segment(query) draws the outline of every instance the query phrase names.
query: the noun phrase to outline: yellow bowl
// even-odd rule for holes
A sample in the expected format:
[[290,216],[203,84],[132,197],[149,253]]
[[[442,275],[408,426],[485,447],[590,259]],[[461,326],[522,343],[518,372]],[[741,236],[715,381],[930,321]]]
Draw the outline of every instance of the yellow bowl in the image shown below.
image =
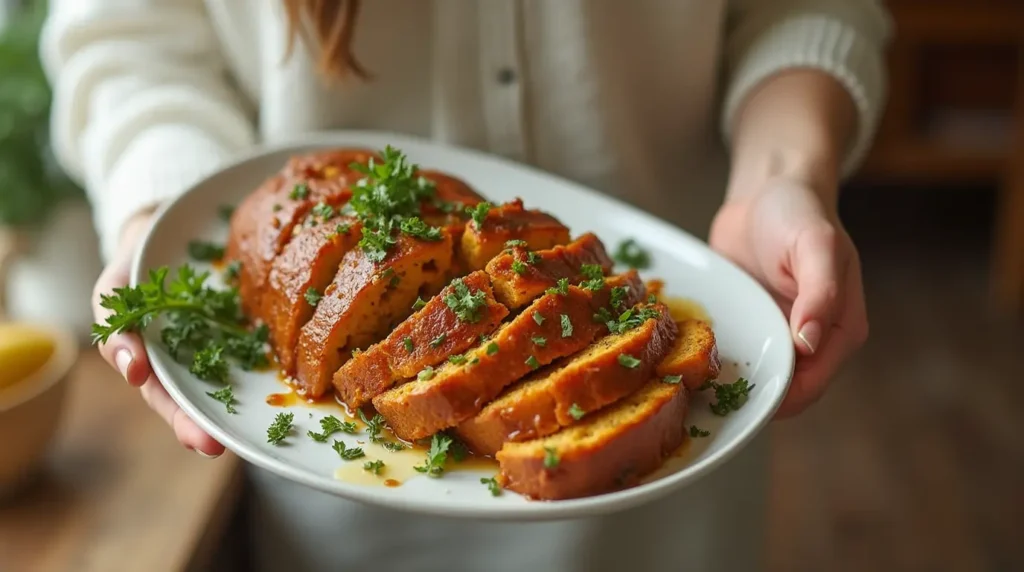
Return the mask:
[[11,495],[30,481],[37,472],[58,428],[67,386],[66,379],[77,359],[78,346],[74,337],[63,329],[53,326],[18,324],[0,324],[0,330],[9,335],[14,328],[21,329],[25,336],[43,334],[53,341],[53,351],[41,366],[26,371],[23,363],[16,364],[27,374],[24,378],[14,382],[7,380],[0,389],[0,438],[4,442],[0,449],[0,497]]

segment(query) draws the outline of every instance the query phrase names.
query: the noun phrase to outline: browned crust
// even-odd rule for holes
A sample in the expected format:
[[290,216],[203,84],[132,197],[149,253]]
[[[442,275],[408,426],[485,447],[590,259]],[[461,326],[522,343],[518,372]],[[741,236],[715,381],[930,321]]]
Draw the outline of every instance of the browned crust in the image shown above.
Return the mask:
[[[321,202],[336,206],[344,203],[352,196],[348,188],[360,176],[349,167],[352,162],[366,163],[374,152],[362,149],[341,149],[294,157],[288,163],[279,173],[271,177],[237,207],[231,219],[225,260],[240,262],[238,284],[243,310],[252,318],[268,322],[268,317],[263,314],[262,299],[274,260],[291,240],[294,227],[305,219],[312,208]],[[292,190],[301,182],[307,185],[309,192],[303,199],[291,199]]]
[[[479,311],[479,319],[473,323],[460,320],[447,304],[445,298],[454,292],[455,287],[451,284],[419,310],[403,322],[384,340],[352,358],[334,375],[333,383],[341,399],[351,408],[361,407],[375,397],[403,380],[414,377],[424,368],[442,363],[451,355],[460,353],[479,343],[480,337],[493,331],[508,314],[508,310],[495,300],[486,273],[478,271],[461,279],[471,293],[484,292],[486,303]],[[410,353],[406,346],[406,339],[413,349]]]
[[[451,236],[445,233],[442,241],[426,242],[399,235],[397,243],[382,262],[376,263],[370,260],[360,248],[354,248],[345,255],[332,282],[325,290],[310,320],[302,327],[296,350],[296,379],[300,387],[313,397],[320,397],[329,387],[333,375],[348,358],[353,350],[368,346],[382,337],[396,324],[412,313],[412,304],[419,295],[430,296],[440,290],[445,281],[452,254]],[[392,279],[397,279],[397,285],[390,286]]]
[[[613,262],[595,234],[587,233],[567,245],[533,253],[531,262],[531,253],[527,248],[515,247],[493,258],[486,266],[486,270],[491,277],[496,297],[500,302],[513,309],[525,306],[561,279],[568,279],[570,283],[577,284],[585,278],[581,273],[581,267],[586,264],[600,266],[606,274],[612,270]],[[515,271],[517,261],[521,264],[519,273]]]
[[521,198],[493,208],[487,214],[481,227],[474,222],[468,224],[461,240],[460,254],[464,268],[475,270],[484,268],[489,261],[506,249],[506,243],[512,240],[520,240],[526,242],[525,248],[536,251],[545,250],[568,243],[571,238],[569,228],[550,215],[541,211],[525,209]]
[[[605,288],[596,293],[573,286],[568,287],[567,294],[552,293],[541,296],[520,314],[497,330],[491,338],[467,353],[468,365],[446,364],[437,370],[432,378],[415,380],[379,395],[373,399],[373,404],[384,417],[396,435],[407,440],[422,439],[444,429],[455,426],[473,416],[508,385],[534,370],[527,362],[532,355],[539,367],[576,352],[590,344],[606,326],[594,320],[595,310],[608,304],[610,289],[618,284],[630,284],[627,302],[631,305],[644,296],[644,286],[637,273],[633,272],[609,279]],[[574,331],[570,337],[562,338],[561,314],[567,315]],[[489,355],[488,348],[492,343],[497,345],[498,351]],[[542,336],[546,342],[542,347],[532,340]],[[538,325],[535,314],[543,317]]]
[[[685,439],[685,420],[688,406],[687,391],[681,385],[671,385],[653,380],[632,396],[571,427],[546,438],[518,443],[508,442],[496,455],[501,471],[499,478],[503,486],[530,498],[540,500],[559,500],[598,495],[637,485],[641,479],[661,466],[665,458],[679,448]],[[545,467],[546,448],[552,450],[559,460],[553,468]]]
[[[492,456],[507,441],[524,441],[546,436],[576,422],[573,412],[594,412],[632,393],[653,377],[656,366],[668,352],[677,334],[677,327],[665,306],[659,304],[652,307],[659,312],[658,316],[625,333],[605,336],[579,354],[565,359],[509,388],[472,418],[459,425],[458,436],[477,454]],[[628,355],[641,361],[636,368],[628,368],[619,363],[619,355]]]
[[718,377],[721,366],[714,331],[708,323],[698,320],[687,320],[679,324],[679,334],[669,353],[658,366],[655,374],[660,377],[678,375],[682,376],[681,383],[690,390],[696,390],[707,381]]
[[[295,351],[300,329],[313,316],[313,308],[306,299],[306,293],[312,289],[318,294],[322,294],[335,275],[344,255],[358,244],[361,228],[353,218],[337,216],[329,220],[317,222],[315,226],[300,225],[295,227],[294,237],[285,247],[283,252],[274,260],[267,287],[262,297],[262,314],[270,327],[272,345],[283,372],[287,375],[293,375],[295,371]],[[348,225],[347,231],[342,225]]]

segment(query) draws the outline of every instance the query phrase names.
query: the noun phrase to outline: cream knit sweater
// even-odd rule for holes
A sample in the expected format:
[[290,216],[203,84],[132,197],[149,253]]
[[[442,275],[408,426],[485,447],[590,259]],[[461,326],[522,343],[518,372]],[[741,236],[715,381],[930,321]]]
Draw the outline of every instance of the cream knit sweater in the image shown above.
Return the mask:
[[377,77],[370,83],[326,86],[315,75],[310,55],[301,48],[285,61],[286,28],[279,0],[51,0],[51,13],[40,50],[54,86],[53,133],[58,161],[85,185],[96,208],[97,224],[108,254],[124,220],[139,209],[170,198],[244,149],[316,130],[362,128],[395,130],[486,150],[539,166],[620,196],[670,219],[680,190],[708,177],[709,157],[718,150],[718,124],[727,138],[730,118],[746,94],[764,77],[787,67],[809,66],[828,71],[847,87],[860,112],[859,132],[845,166],[853,168],[871,139],[885,86],[880,53],[890,31],[886,14],[873,0],[367,0],[358,23],[355,52]]

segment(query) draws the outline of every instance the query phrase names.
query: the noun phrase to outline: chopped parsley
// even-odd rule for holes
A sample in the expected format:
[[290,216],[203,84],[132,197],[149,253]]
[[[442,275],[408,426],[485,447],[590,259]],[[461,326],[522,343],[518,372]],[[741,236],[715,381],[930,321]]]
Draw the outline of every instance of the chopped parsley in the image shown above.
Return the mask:
[[564,314],[560,314],[561,336],[563,338],[570,338],[573,334],[573,326],[570,319],[568,315]]
[[449,436],[442,433],[438,433],[433,435],[427,457],[423,465],[414,466],[415,470],[433,477],[437,477],[443,474],[446,463],[448,459],[448,452],[453,443],[453,439]]
[[531,338],[531,341],[536,345],[540,347],[546,347],[547,342],[546,338],[540,336],[536,336]]
[[307,431],[307,435],[316,442],[326,442],[329,436],[335,433],[340,432],[351,434],[355,434],[358,429],[354,422],[344,422],[332,415],[328,415],[320,420],[322,432],[317,434],[311,430]]
[[573,403],[569,409],[568,412],[571,417],[576,420],[580,420],[586,413],[577,403]]
[[304,297],[309,305],[315,308],[319,302],[322,298],[322,295],[314,288],[311,287],[305,292]]
[[453,354],[448,357],[449,362],[455,365],[462,365],[467,364],[468,360],[465,355],[459,354]]
[[399,452],[405,449],[404,445],[400,443],[389,441],[384,441],[380,444],[387,450],[393,452]]
[[428,345],[432,348],[436,348],[442,345],[447,339],[446,334],[442,333],[431,341]]
[[231,280],[235,280],[239,277],[241,270],[242,265],[241,261],[237,260],[233,260],[227,264],[225,268],[225,272],[227,279]]
[[662,378],[662,382],[669,384],[679,384],[682,379],[682,375],[667,375]]
[[552,447],[545,447],[545,456],[543,462],[544,467],[548,469],[554,469],[559,465],[560,461],[559,457],[556,450]]
[[234,212],[235,208],[233,205],[220,205],[218,208],[218,214],[219,218],[225,222],[229,222]]
[[381,435],[386,421],[384,417],[378,413],[372,418],[368,420],[362,409],[359,409],[358,413],[360,418],[366,425],[367,434],[370,441],[375,443],[383,441],[383,437]]
[[531,265],[535,265],[539,261],[540,257],[536,252],[531,251],[527,253],[527,263]]
[[314,217],[318,217],[325,222],[333,216],[335,215],[335,209],[324,202],[320,202],[312,209],[311,213]]
[[608,320],[606,324],[610,332],[614,334],[621,334],[640,326],[649,319],[656,319],[661,316],[660,312],[655,309],[648,307],[641,307],[627,310],[620,315],[617,320]]
[[223,245],[218,244],[211,242],[194,240],[188,242],[188,254],[193,260],[200,261],[213,261],[220,260],[225,255],[225,249]]
[[641,364],[641,360],[638,359],[628,354],[620,354],[617,359],[620,365],[629,369],[636,369]]
[[486,305],[487,301],[485,292],[481,290],[472,293],[461,278],[456,278],[451,284],[452,292],[445,296],[444,300],[445,304],[449,307],[459,320],[469,323],[474,323],[479,322],[482,317],[482,310]]
[[533,312],[532,316],[534,321],[537,325],[541,325],[544,323],[545,319],[543,315],[542,315],[538,312]]
[[610,296],[610,304],[613,310],[619,310],[623,305],[629,290],[630,289],[624,286],[622,287],[615,287],[611,289]]
[[233,405],[236,401],[234,396],[232,387],[228,386],[224,388],[213,392],[207,392],[206,394],[215,400],[224,404],[228,414],[236,414],[237,412]]
[[279,445],[285,438],[289,436],[293,429],[294,413],[278,413],[273,422],[269,427],[267,431],[267,435],[268,443],[275,445]]
[[382,460],[378,460],[372,461],[368,461],[364,462],[363,467],[364,470],[371,473],[375,475],[380,475],[385,468],[385,464]]
[[402,341],[404,349],[409,353],[412,353],[414,350],[414,343],[411,337],[407,336]]
[[628,239],[620,242],[613,256],[614,260],[633,269],[647,269],[651,264],[651,259],[650,254],[633,239]]
[[413,310],[416,311],[425,307],[426,303],[421,297],[417,297],[417,299],[414,303],[412,307]]
[[473,207],[466,207],[466,211],[476,225],[479,230],[485,221],[488,213],[493,206],[487,202],[482,202]]
[[229,372],[229,365],[222,355],[225,349],[224,347],[212,344],[201,349],[194,354],[193,361],[189,369],[190,373],[203,380],[212,382],[227,383]]
[[351,223],[343,223],[337,225],[335,231],[338,234],[348,234],[351,229]]
[[706,437],[710,435],[710,431],[708,430],[701,429],[695,425],[691,425],[689,429],[689,433],[690,437],[697,438],[702,437]]
[[361,447],[346,447],[345,442],[334,440],[332,447],[343,460],[349,461],[364,457],[365,453]]
[[418,217],[413,216],[402,221],[400,227],[402,233],[426,241],[440,241],[442,238],[442,233],[440,228],[430,226]]
[[488,356],[492,356],[498,353],[499,347],[497,343],[492,341],[488,345],[486,349],[486,353]]
[[712,380],[707,381],[700,389],[713,389],[716,397],[716,402],[710,405],[711,411],[717,415],[724,416],[733,411],[740,409],[747,401],[750,391],[756,386],[751,384],[744,378],[740,377],[737,381],[731,384],[720,384]]
[[557,282],[555,287],[550,288],[545,291],[549,294],[567,295],[568,293],[569,282],[567,278],[560,278]]
[[528,246],[528,243],[524,240],[516,239],[506,241],[505,246],[507,248],[522,247],[524,248]]
[[434,378],[436,373],[432,366],[427,366],[417,374],[417,379],[424,381],[428,381]]
[[488,478],[480,478],[480,483],[486,485],[492,496],[500,496],[502,492],[501,488],[494,477]]
[[511,265],[511,269],[518,275],[523,275],[527,270],[527,265],[518,259],[514,259]]
[[272,207],[272,211],[276,213],[282,210],[283,206],[275,202]]
[[289,198],[293,200],[303,200],[308,197],[309,191],[309,186],[305,183],[299,183],[294,186],[289,195]]
[[585,279],[584,281],[580,283],[580,287],[587,290],[596,291],[600,290],[605,286],[604,273],[602,267],[596,264],[582,264],[580,270]]
[[532,369],[536,369],[540,367],[540,363],[538,361],[535,356],[531,355],[523,362]]

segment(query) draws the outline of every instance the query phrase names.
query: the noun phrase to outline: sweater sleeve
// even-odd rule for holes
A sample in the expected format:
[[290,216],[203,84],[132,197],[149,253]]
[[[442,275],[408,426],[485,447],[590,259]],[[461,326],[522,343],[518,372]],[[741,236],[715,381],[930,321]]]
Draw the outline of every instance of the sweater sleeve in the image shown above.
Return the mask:
[[736,113],[748,94],[769,76],[788,68],[814,68],[832,76],[848,91],[857,108],[858,118],[856,134],[842,162],[842,175],[848,177],[859,165],[871,144],[884,104],[886,85],[883,61],[883,50],[890,37],[891,24],[888,14],[877,0],[731,0],[727,24],[726,60],[727,74],[721,125],[726,141],[730,139]]
[[85,188],[92,204],[105,258],[110,259],[123,224],[134,214],[173,197],[224,163],[232,154],[254,144],[254,128],[245,104],[228,80],[226,68],[202,0],[52,0],[41,40],[41,59],[53,88],[51,127],[54,151],[60,165]]

